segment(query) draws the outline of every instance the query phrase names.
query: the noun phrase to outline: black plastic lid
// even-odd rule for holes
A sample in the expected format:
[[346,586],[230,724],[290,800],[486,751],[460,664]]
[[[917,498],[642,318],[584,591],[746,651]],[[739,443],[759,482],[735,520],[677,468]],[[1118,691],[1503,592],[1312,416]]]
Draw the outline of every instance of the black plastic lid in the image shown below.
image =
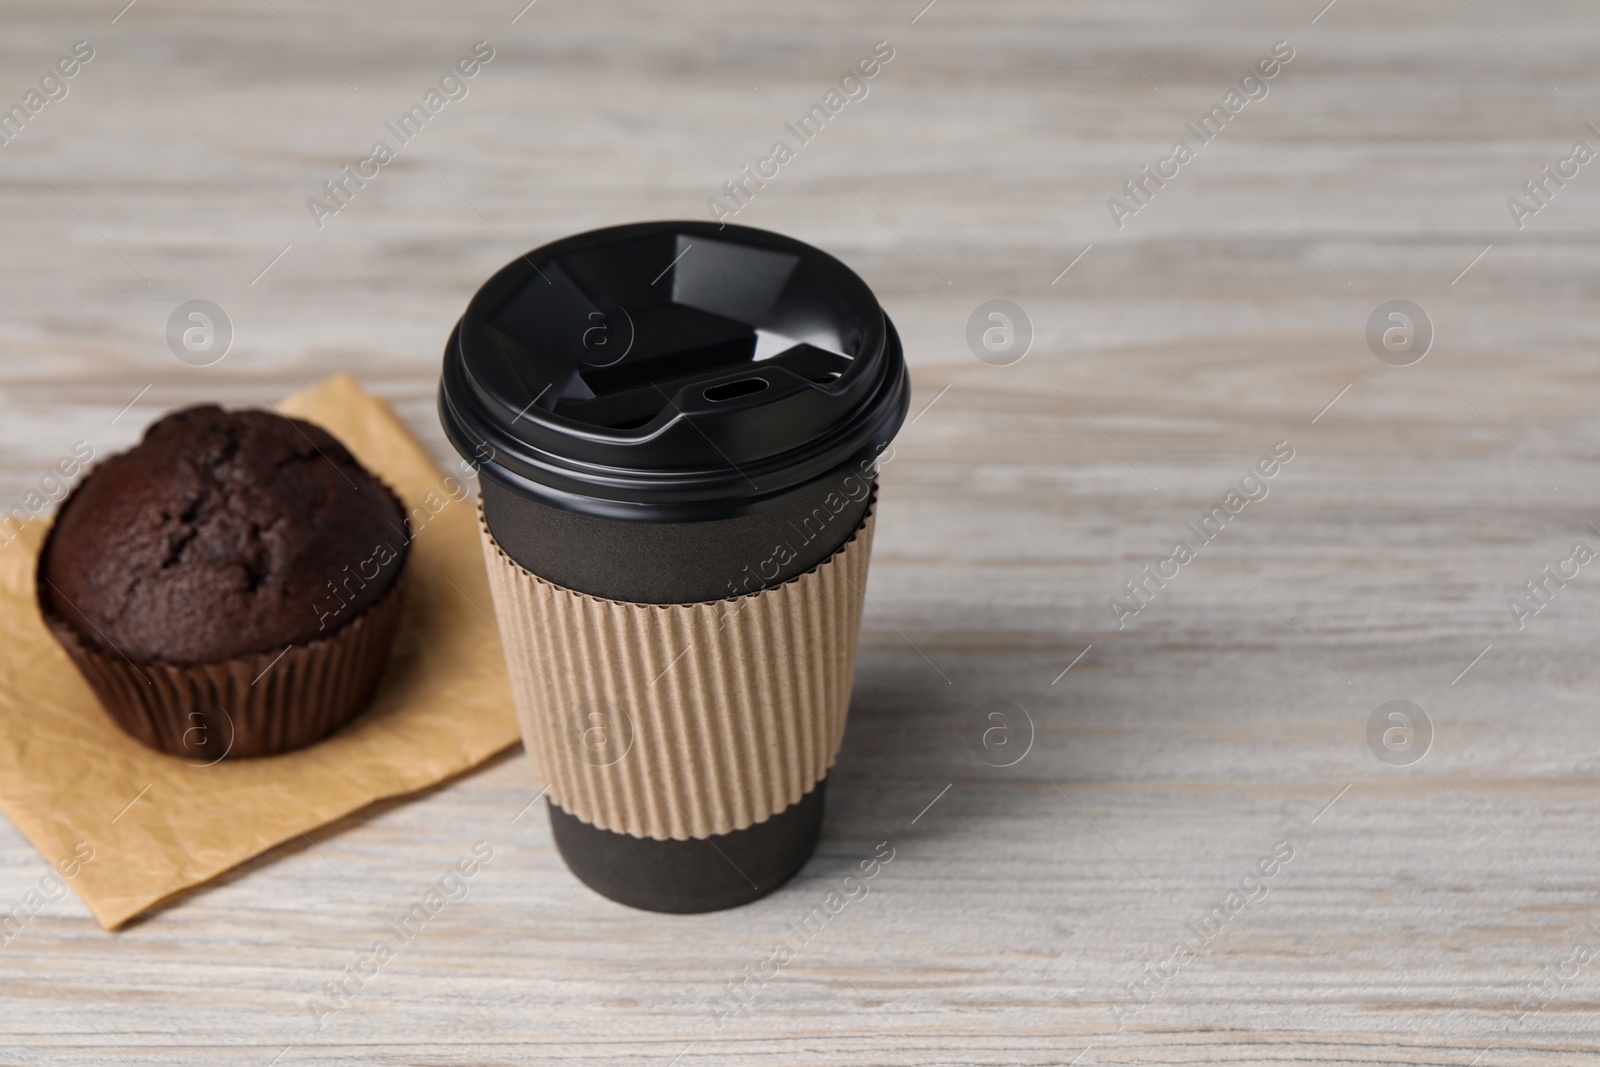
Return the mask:
[[655,222],[606,228],[566,238],[519,257],[495,274],[475,295],[447,344],[440,393],[440,419],[455,449],[512,487],[547,504],[602,517],[675,523],[751,513],[861,454],[877,455],[899,429],[909,405],[909,380],[898,336],[867,285],[840,261],[804,243],[759,229],[702,222]]

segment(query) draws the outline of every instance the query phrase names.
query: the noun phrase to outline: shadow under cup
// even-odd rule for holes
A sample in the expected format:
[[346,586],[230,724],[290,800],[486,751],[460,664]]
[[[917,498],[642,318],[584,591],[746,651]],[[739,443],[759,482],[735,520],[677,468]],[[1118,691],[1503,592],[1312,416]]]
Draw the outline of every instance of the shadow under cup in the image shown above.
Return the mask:
[[[805,865],[822,821],[827,772],[843,729],[870,542],[874,465],[907,414],[909,381],[898,337],[865,283],[839,261],[799,241],[744,227],[665,221],[617,227],[567,238],[521,257],[492,277],[470,303],[446,349],[439,410],[448,437],[480,474],[491,585],[530,757],[550,784],[552,835],[571,871],[595,890],[627,905],[664,912],[700,912],[744,904],[776,889]],[[805,751],[784,763],[779,747]]]

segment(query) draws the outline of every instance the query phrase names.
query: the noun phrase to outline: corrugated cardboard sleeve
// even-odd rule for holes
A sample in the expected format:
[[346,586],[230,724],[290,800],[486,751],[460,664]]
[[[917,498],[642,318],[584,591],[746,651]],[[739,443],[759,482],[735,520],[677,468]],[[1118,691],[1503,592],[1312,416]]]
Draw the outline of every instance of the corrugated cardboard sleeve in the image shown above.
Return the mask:
[[480,530],[517,710],[533,769],[562,809],[599,828],[662,840],[700,838],[748,828],[798,802],[826,774],[838,751],[848,711],[876,503],[850,539],[824,563],[780,585],[741,597],[686,605],[637,604],[597,598],[555,585],[526,570],[500,550],[480,515]]

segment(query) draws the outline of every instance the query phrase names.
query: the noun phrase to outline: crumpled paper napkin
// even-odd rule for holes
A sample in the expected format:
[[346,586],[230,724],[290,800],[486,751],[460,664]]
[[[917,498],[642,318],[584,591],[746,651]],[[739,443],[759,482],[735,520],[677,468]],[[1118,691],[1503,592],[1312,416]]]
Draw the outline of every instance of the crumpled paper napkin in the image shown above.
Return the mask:
[[286,755],[205,765],[150,750],[126,736],[107,716],[40,618],[34,594],[35,562],[45,524],[33,523],[0,550],[0,808],[71,885],[107,930],[270,849],[378,801],[424,789],[480,764],[520,739],[499,638],[495,625],[469,482],[442,472],[384,403],[364,393],[352,378],[343,375],[311,386],[282,403],[280,412],[323,425],[401,496],[410,512],[413,541],[404,622],[374,703],[354,722],[324,742]]

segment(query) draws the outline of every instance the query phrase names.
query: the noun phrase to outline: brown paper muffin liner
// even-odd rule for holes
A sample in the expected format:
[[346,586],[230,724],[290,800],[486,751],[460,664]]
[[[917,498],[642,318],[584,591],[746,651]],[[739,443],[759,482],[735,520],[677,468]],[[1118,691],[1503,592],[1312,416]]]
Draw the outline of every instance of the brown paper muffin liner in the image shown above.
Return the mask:
[[560,808],[594,826],[643,838],[685,840],[723,834],[765,821],[800,800],[829,771],[839,749],[849,704],[875,513],[875,500],[852,537],[828,559],[803,575],[743,597],[683,605],[636,604],[589,596],[551,583],[520,566],[499,548],[479,514],[491,589],[526,748],[536,773]]
[[202,665],[138,664],[88,645],[67,621],[44,609],[45,622],[89,684],[107,713],[123,730],[147,746],[200,763],[272,755],[302,747],[330,735],[358,715],[369,702],[379,682],[402,615],[406,579],[404,571],[391,590],[350,623],[329,636],[276,653],[265,653]]

